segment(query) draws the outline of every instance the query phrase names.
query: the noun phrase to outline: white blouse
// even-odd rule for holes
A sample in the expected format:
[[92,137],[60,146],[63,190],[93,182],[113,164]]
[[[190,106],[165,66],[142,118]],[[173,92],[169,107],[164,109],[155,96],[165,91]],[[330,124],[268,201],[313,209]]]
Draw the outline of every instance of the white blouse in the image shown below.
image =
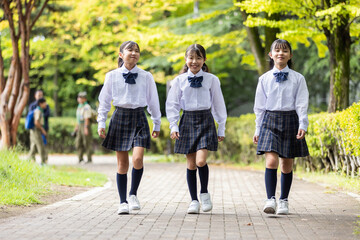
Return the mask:
[[107,114],[111,108],[111,102],[112,100],[115,107],[129,108],[132,109],[148,106],[147,110],[151,116],[153,123],[153,131],[160,131],[161,115],[158,94],[155,82],[151,73],[141,69],[136,66],[130,70],[133,73],[138,73],[136,80],[136,84],[130,84],[126,83],[122,73],[129,73],[129,71],[123,64],[123,66],[107,73],[105,77],[105,81],[100,93],[99,98],[98,119],[97,117],[98,125],[98,129],[105,128],[106,124]]
[[206,110],[211,108],[211,112],[218,125],[218,136],[225,136],[225,126],[227,115],[226,108],[218,77],[210,73],[205,72],[201,70],[196,74],[196,77],[203,76],[202,87],[196,88],[190,87],[190,83],[188,80],[188,76],[193,77],[195,76],[189,69],[189,71],[178,76],[172,81],[172,85],[168,94],[166,105],[166,112],[170,125],[171,132],[179,132],[179,128],[177,124],[180,118],[179,114],[181,109],[188,111]]
[[289,72],[287,80],[282,82],[276,82],[276,77],[272,74],[280,71],[275,66],[272,70],[271,70],[260,76],[257,87],[256,92],[254,108],[254,112],[256,115],[256,127],[255,136],[259,135],[261,126],[264,116],[266,110],[273,111],[289,111],[296,110],[299,120],[299,129],[302,129],[306,131],[309,123],[307,113],[309,97],[309,94],[304,76],[297,72],[291,69],[288,66],[281,70],[283,72]]

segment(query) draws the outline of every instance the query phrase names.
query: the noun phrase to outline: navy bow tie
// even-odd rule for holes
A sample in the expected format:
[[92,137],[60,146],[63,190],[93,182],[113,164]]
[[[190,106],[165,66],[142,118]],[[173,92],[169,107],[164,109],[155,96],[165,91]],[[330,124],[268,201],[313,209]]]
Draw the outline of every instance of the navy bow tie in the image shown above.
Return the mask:
[[135,79],[137,78],[138,74],[139,73],[133,73],[129,72],[127,73],[123,73],[123,76],[125,80],[125,83],[132,84],[136,84]]
[[287,80],[288,74],[288,72],[280,72],[282,71],[274,73],[273,74],[276,78],[276,82],[280,82],[279,83]]
[[203,76],[195,77],[197,76],[192,77],[188,76],[188,80],[190,83],[190,87],[198,88],[203,86],[202,85],[201,83],[203,80]]

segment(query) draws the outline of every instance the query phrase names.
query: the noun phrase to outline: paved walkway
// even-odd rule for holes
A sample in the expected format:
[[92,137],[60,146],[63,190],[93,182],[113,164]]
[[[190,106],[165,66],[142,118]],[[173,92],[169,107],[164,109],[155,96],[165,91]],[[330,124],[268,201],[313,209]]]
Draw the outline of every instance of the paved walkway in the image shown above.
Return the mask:
[[[360,239],[360,235],[354,235],[355,221],[360,221],[360,202],[354,198],[344,193],[331,193],[321,186],[294,179],[289,201],[291,214],[287,216],[265,215],[262,210],[265,193],[262,172],[244,171],[222,167],[210,166],[210,175],[209,190],[212,195],[214,207],[211,213],[202,213],[198,215],[190,215],[186,214],[190,198],[187,190],[185,164],[165,163],[146,163],[143,177],[138,194],[142,209],[129,215],[116,215],[119,202],[115,181],[115,156],[94,157],[94,164],[82,166],[88,169],[107,173],[112,183],[100,188],[96,188],[66,200],[34,210],[23,215],[10,218],[0,221],[0,239],[47,239],[176,239],[327,239]],[[76,163],[76,156],[50,156],[50,164]]]

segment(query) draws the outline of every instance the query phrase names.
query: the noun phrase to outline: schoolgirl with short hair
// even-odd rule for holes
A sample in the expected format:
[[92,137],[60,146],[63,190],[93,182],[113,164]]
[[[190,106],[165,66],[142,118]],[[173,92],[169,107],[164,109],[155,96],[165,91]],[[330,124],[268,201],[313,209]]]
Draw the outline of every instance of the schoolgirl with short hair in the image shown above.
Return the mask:
[[[269,55],[270,59],[270,66],[271,70],[260,76],[256,91],[254,110],[256,117],[256,130],[252,141],[257,145],[257,155],[265,154],[266,163],[265,178],[265,183],[267,195],[267,199],[263,211],[268,214],[289,214],[288,197],[292,183],[293,173],[293,162],[295,157],[304,157],[309,155],[308,148],[305,139],[306,131],[309,123],[307,114],[309,95],[305,79],[303,75],[291,69],[292,65],[292,48],[287,40],[277,39],[272,43]],[[275,196],[277,180],[277,170],[279,162],[280,157],[281,175],[281,195],[277,205]]]
[[[150,134],[149,125],[143,108],[147,105],[147,110],[150,114],[153,122],[153,128],[152,137],[156,138],[159,136],[161,117],[158,94],[155,82],[151,73],[143,70],[137,66],[140,56],[140,49],[138,43],[131,41],[127,41],[121,44],[119,55],[118,68],[107,73],[105,79],[105,81],[99,96],[98,120],[98,133],[101,138],[104,138],[102,145],[106,148],[116,151],[118,165],[116,178],[118,190],[120,198],[120,206],[118,210],[118,214],[128,214],[129,210],[140,210],[140,204],[137,196],[137,192],[143,172],[143,164],[144,148],[150,149]],[[132,161],[133,165],[132,174],[131,187],[128,200],[126,197],[127,193],[127,174],[129,166],[129,160],[128,151],[133,149]],[[107,115],[111,108],[111,101],[116,109],[111,118],[107,135],[105,130]]]
[[[225,135],[225,126],[227,115],[226,108],[218,77],[210,73],[206,63],[206,53],[204,48],[199,44],[193,44],[187,48],[185,55],[185,64],[180,75],[174,79],[166,101],[166,112],[170,125],[172,139],[176,139],[175,144],[175,153],[186,154],[187,162],[187,181],[190,194],[192,201],[186,213],[199,213],[200,205],[197,195],[197,178],[196,173],[198,168],[201,186],[200,197],[203,212],[209,212],[212,208],[212,204],[208,188],[209,169],[206,160],[209,151],[217,151],[218,143],[224,139]],[[183,109],[183,113],[178,127],[177,123],[180,117],[179,114],[181,109]],[[214,119],[218,122],[218,133],[217,135]]]

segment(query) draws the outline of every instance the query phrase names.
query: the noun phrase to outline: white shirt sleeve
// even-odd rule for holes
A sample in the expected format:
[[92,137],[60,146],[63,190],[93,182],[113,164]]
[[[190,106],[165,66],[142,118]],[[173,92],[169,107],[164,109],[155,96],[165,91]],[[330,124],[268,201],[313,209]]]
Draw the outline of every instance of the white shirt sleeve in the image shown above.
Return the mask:
[[181,94],[181,90],[179,84],[179,79],[175,78],[171,87],[168,93],[168,94],[166,102],[166,112],[167,118],[170,124],[171,133],[174,132],[179,132],[179,128],[177,123],[178,123],[180,116],[179,117],[181,107],[180,104]]
[[306,131],[309,123],[308,119],[307,110],[308,108],[309,94],[305,79],[303,76],[300,80],[298,88],[296,93],[295,100],[295,108],[299,118],[299,129],[302,129]]
[[213,116],[215,120],[218,124],[218,136],[222,136],[225,137],[225,126],[227,117],[227,113],[225,104],[223,96],[220,85],[220,82],[218,78],[217,78],[213,80],[212,85],[210,89],[212,98],[212,104],[211,111]]
[[255,136],[259,136],[260,132],[261,125],[263,120],[266,109],[266,98],[267,100],[266,94],[263,87],[262,78],[259,78],[259,79],[256,91],[254,107],[254,112],[256,116],[256,120],[255,121],[256,125]]
[[158,94],[156,84],[153,78],[152,74],[148,73],[146,77],[151,79],[147,79],[148,83],[149,83],[147,87],[147,106],[148,104],[147,110],[151,116],[152,122],[153,120],[153,131],[160,131],[161,117],[160,107]]
[[98,115],[97,119],[98,123],[98,129],[106,127],[106,123],[107,115],[111,108],[112,94],[112,83],[109,74],[106,74],[104,84],[98,97],[99,101]]

